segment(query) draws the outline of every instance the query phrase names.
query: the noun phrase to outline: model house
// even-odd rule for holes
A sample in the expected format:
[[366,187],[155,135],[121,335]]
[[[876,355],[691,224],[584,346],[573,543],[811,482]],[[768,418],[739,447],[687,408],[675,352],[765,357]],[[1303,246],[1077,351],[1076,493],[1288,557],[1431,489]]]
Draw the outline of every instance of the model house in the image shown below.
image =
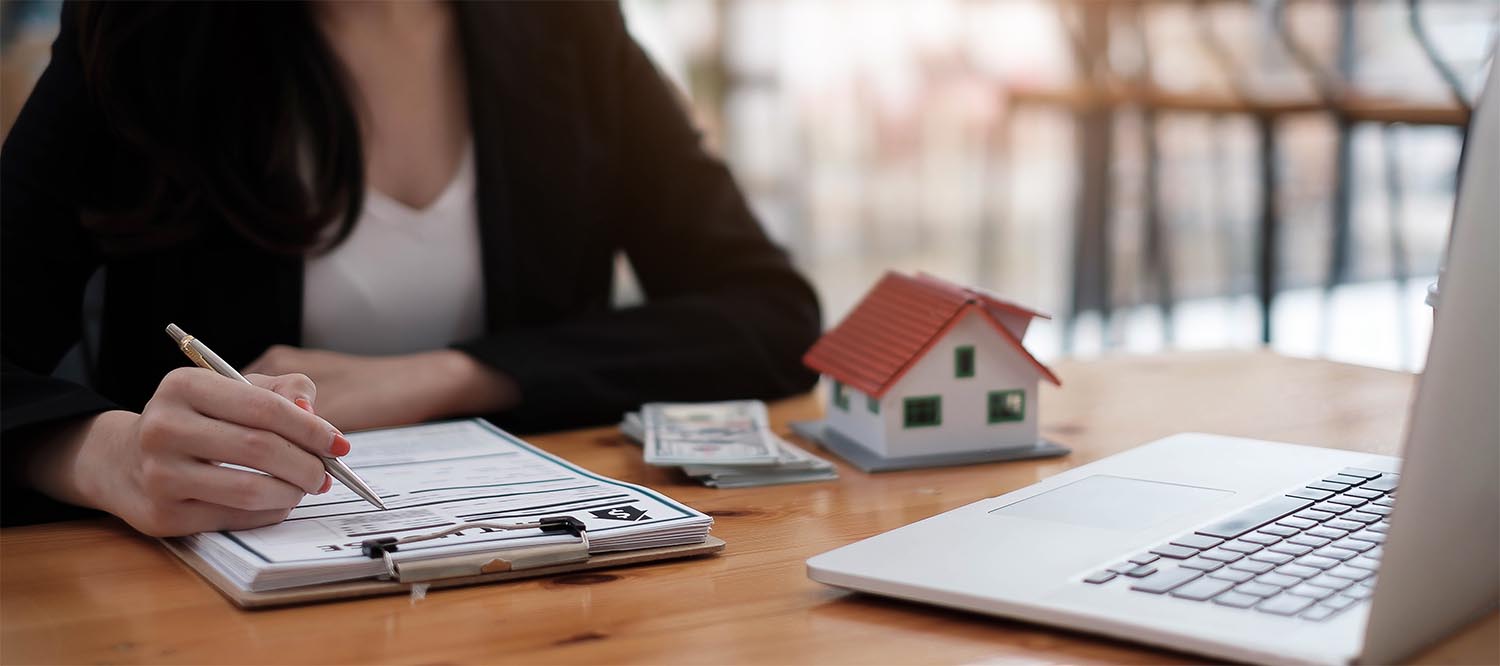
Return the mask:
[[1059,379],[1021,344],[1031,320],[1046,315],[928,275],[909,276],[889,271],[840,323],[825,335],[804,355],[804,364],[826,375],[831,393],[823,427],[837,438],[854,442],[878,458],[903,459],[1038,446],[1038,389],[1041,378],[1059,386]]

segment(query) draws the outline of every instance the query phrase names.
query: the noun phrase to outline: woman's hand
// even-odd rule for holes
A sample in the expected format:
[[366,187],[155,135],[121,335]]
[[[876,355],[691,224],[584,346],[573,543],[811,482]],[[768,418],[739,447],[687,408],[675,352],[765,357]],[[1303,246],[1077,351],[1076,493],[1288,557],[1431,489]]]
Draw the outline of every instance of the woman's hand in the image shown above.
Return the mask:
[[304,373],[317,383],[321,393],[316,413],[339,427],[350,431],[370,428],[409,424],[441,418],[495,412],[514,406],[519,400],[518,390],[508,377],[455,350],[441,350],[394,356],[364,356],[278,345],[270,348],[247,368],[251,371],[273,375],[293,372]]
[[[184,368],[168,373],[141,414],[112,410],[55,432],[53,441],[43,442],[29,464],[29,475],[38,488],[59,499],[112,512],[146,535],[173,536],[213,530],[242,529],[278,523],[308,494],[326,492],[332,484],[318,456],[339,456],[349,453],[350,443],[336,428],[310,412],[316,388],[305,375],[249,376],[250,386],[198,368]],[[229,463],[259,470],[266,474],[225,467],[216,463]]]

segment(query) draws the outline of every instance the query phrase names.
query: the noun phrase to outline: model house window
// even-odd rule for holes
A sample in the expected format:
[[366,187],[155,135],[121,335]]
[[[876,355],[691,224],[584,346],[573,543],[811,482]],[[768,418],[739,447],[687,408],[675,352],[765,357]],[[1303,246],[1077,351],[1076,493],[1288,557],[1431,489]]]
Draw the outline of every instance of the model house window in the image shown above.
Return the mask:
[[937,426],[941,424],[941,396],[922,396],[904,399],[904,427],[909,428],[918,427]]
[[965,345],[956,348],[954,357],[955,377],[960,378],[969,378],[974,376],[975,372],[975,351],[973,346]]
[[867,409],[873,414],[880,414],[880,404],[878,399],[872,396],[867,396]]
[[835,380],[833,387],[833,402],[840,410],[848,411],[849,407],[849,403],[848,396],[843,383]]
[[1025,390],[1016,390],[993,391],[988,394],[988,422],[992,424],[997,423],[1020,421],[1024,420],[1025,400]]

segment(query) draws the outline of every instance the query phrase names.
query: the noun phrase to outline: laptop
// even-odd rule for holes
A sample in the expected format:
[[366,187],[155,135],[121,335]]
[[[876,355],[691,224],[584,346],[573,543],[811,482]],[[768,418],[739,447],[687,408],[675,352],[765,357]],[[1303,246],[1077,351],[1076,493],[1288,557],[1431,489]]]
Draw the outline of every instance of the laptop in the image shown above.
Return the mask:
[[1179,434],[1062,473],[1026,488],[975,503],[811,558],[807,563],[810,578],[832,586],[1070,629],[1236,661],[1309,664],[1394,663],[1494,611],[1500,598],[1500,333],[1500,86],[1500,64],[1492,64],[1483,99],[1473,117],[1464,154],[1459,194],[1428,360],[1409,419],[1402,458],[1203,434]]

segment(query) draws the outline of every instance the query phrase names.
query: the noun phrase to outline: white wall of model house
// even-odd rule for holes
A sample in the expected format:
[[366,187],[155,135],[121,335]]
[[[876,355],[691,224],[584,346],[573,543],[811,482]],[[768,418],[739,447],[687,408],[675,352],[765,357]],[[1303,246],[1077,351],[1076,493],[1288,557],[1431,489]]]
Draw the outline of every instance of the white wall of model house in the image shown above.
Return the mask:
[[[971,309],[879,400],[878,413],[870,409],[868,395],[844,385],[847,409],[839,407],[833,395],[836,384],[828,381],[827,425],[874,452],[893,458],[1035,445],[1038,440],[1038,411],[1037,390],[1040,374],[1027,357],[1006,341],[978,311]],[[939,425],[906,427],[904,406],[908,397],[940,396],[941,412]],[[989,403],[991,391],[1023,390],[1022,419],[990,423]],[[973,374],[969,377],[956,377],[955,350],[970,345],[974,350]],[[1002,317],[1001,322],[1019,338],[1025,333],[1025,317]]]

